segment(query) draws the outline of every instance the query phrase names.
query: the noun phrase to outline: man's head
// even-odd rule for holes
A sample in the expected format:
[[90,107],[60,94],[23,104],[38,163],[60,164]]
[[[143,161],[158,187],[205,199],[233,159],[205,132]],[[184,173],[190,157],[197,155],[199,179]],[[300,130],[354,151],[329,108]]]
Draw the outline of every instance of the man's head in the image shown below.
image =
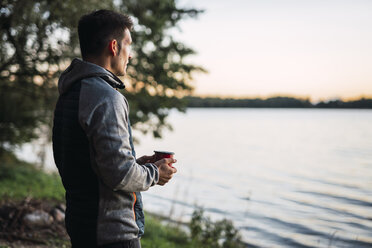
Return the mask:
[[98,10],[86,15],[82,16],[78,25],[78,31],[82,56],[84,60],[95,60],[98,58],[108,59],[108,65],[106,69],[110,69],[115,74],[120,76],[125,74],[126,66],[130,58],[130,46],[132,42],[130,31],[132,29],[133,23],[129,16],[121,14],[108,10]]

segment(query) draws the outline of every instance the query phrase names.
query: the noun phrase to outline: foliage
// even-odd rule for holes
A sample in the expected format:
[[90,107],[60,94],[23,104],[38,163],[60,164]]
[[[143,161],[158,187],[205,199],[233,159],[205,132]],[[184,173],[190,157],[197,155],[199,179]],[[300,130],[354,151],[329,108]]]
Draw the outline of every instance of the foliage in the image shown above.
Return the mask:
[[106,1],[92,0],[69,0],[61,1],[39,0],[3,0],[0,5],[0,147],[7,148],[29,141],[37,136],[37,128],[42,125],[51,126],[52,113],[57,96],[56,83],[59,75],[66,68],[73,57],[78,57],[80,53],[78,44],[77,29],[77,22],[82,15],[101,8],[111,9],[131,15],[136,23],[132,34],[134,42],[134,59],[128,69],[129,79],[128,91],[124,92],[131,104],[131,116],[133,127],[146,131],[152,131],[155,136],[160,136],[161,129],[167,126],[165,119],[168,114],[167,109],[174,107],[182,111],[185,105],[183,101],[178,97],[191,91],[190,83],[192,71],[204,71],[199,66],[185,64],[183,59],[195,52],[183,44],[173,39],[169,31],[176,27],[178,22],[188,16],[193,17],[197,16],[201,11],[194,9],[177,8],[175,0],[148,0],[132,1],[110,0]]
[[240,107],[263,108],[298,108],[311,107],[312,105],[308,99],[299,99],[288,97],[275,97],[264,99],[257,98],[253,99],[239,99],[227,98],[225,99],[208,97],[210,98],[190,97],[185,97],[188,103],[188,107]]
[[76,16],[79,12],[87,11],[88,1],[83,0],[81,5],[78,1],[69,0],[65,1],[52,1],[42,0],[38,1],[20,0],[6,0],[1,2],[0,7],[0,106],[0,147],[16,145],[28,141],[37,136],[38,129],[42,124],[50,125],[52,113],[57,94],[56,87],[56,79],[65,66],[64,62],[73,57],[76,53],[77,42],[76,31],[73,27],[76,23]]
[[146,229],[145,234],[141,240],[142,246],[145,248],[156,248],[160,247],[165,248],[176,248],[180,247],[191,248],[195,247],[212,248],[236,248],[245,247],[245,245],[242,241],[237,229],[234,227],[232,222],[226,219],[214,222],[209,217],[205,217],[202,208],[196,208],[192,214],[192,218],[188,226],[190,232],[186,232],[178,227],[170,224],[165,225],[161,223],[161,219],[155,216],[147,214],[146,217]]
[[141,244],[143,248],[156,248],[160,247],[165,248],[192,248],[190,241],[189,235],[184,231],[177,227],[169,225],[163,224],[162,225],[161,218],[157,217],[157,216],[146,213],[146,220],[145,235],[141,239]]
[[4,152],[0,157],[1,164],[0,165],[0,199],[9,198],[16,200],[28,197],[43,199],[63,201],[65,192],[63,188],[61,180],[59,176],[55,174],[48,174],[37,169],[31,164],[18,160],[12,153]]
[[185,103],[180,97],[189,93],[193,88],[188,84],[192,78],[192,72],[197,71],[205,71],[201,67],[185,63],[184,58],[195,53],[194,51],[183,44],[175,40],[169,32],[171,28],[176,26],[179,21],[188,16],[193,17],[197,16],[201,11],[194,9],[186,9],[178,8],[174,0],[144,0],[140,1],[134,1],[121,6],[122,12],[133,14],[136,23],[132,37],[134,52],[133,57],[128,68],[129,80],[130,85],[129,90],[125,95],[130,102],[131,110],[131,121],[135,128],[139,129],[145,133],[152,130],[154,137],[160,137],[162,128],[165,127],[171,127],[165,123],[169,108],[176,108],[181,111],[185,110]]
[[254,99],[238,99],[228,98],[224,99],[220,98],[214,98],[210,97],[206,98],[197,97],[193,96],[194,97],[185,97],[188,107],[211,107],[215,108],[221,107],[225,107],[232,108],[230,107],[245,108],[243,107],[252,108],[349,108],[372,109],[372,99],[366,99],[362,98],[358,100],[347,101],[337,100],[330,101],[326,102],[320,102],[316,104],[312,104],[309,99],[302,99],[290,97],[273,97],[265,99],[256,98]]
[[205,217],[202,209],[196,209],[192,215],[192,219],[189,225],[192,241],[196,247],[230,248],[234,248],[245,247],[242,241],[238,231],[234,226],[232,222],[228,220],[224,219],[216,222],[211,221],[210,217]]
[[349,108],[368,109],[372,109],[372,99],[368,99],[362,98],[361,99],[348,101],[336,100],[335,100],[324,102],[323,101],[316,104],[314,107],[319,108]]

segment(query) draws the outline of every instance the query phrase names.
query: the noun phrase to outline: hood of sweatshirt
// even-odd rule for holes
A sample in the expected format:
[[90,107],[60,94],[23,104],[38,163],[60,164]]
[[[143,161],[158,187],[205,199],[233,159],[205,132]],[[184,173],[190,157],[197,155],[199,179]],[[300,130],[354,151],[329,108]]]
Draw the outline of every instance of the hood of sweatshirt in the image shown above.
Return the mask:
[[68,91],[72,85],[76,82],[86,78],[95,77],[100,77],[102,78],[113,87],[121,89],[125,88],[124,84],[119,78],[109,71],[102,67],[92,63],[88,62],[75,58],[71,63],[71,64],[61,75],[58,82],[58,90],[60,95]]

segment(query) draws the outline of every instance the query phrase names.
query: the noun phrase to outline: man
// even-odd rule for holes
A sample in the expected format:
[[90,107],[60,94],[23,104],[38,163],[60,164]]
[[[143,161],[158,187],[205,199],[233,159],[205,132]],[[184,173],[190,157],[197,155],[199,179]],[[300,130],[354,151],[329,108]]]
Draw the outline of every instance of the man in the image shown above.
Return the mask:
[[156,184],[164,185],[171,179],[176,169],[168,165],[177,161],[171,158],[153,161],[154,156],[143,156],[136,161],[129,120],[129,106],[124,96],[116,90],[124,88],[124,83],[116,76],[124,76],[130,56],[130,49],[132,41],[130,31],[133,25],[129,17],[112,11],[100,10],[82,17],[79,22],[78,29],[81,51],[83,60],[74,59],[71,64],[61,76],[58,83],[58,89],[60,94],[55,110],[53,132],[53,151],[56,164],[66,191],[66,229],[71,239],[72,247],[104,247],[108,248],[121,247],[140,247],[139,239],[144,231],[144,218],[140,191],[144,191]]

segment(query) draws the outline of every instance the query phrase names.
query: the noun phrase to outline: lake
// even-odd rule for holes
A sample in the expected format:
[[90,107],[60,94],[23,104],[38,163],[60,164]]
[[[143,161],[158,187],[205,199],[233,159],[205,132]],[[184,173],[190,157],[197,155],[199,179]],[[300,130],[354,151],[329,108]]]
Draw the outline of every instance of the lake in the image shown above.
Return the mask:
[[[262,247],[372,247],[372,110],[312,109],[204,109],[188,109],[186,114],[172,112],[169,118],[174,130],[164,132],[163,139],[159,140],[134,132],[141,143],[135,146],[138,155],[151,155],[153,150],[170,150],[176,153],[178,172],[168,185],[152,187],[149,191],[144,193],[144,204],[147,211],[169,216],[174,219],[188,221],[196,205],[203,207],[206,215],[215,220],[226,218],[232,220],[239,229],[244,240],[253,246]],[[31,147],[24,147],[19,155],[30,158]],[[48,169],[54,166],[49,154],[46,161]]]

